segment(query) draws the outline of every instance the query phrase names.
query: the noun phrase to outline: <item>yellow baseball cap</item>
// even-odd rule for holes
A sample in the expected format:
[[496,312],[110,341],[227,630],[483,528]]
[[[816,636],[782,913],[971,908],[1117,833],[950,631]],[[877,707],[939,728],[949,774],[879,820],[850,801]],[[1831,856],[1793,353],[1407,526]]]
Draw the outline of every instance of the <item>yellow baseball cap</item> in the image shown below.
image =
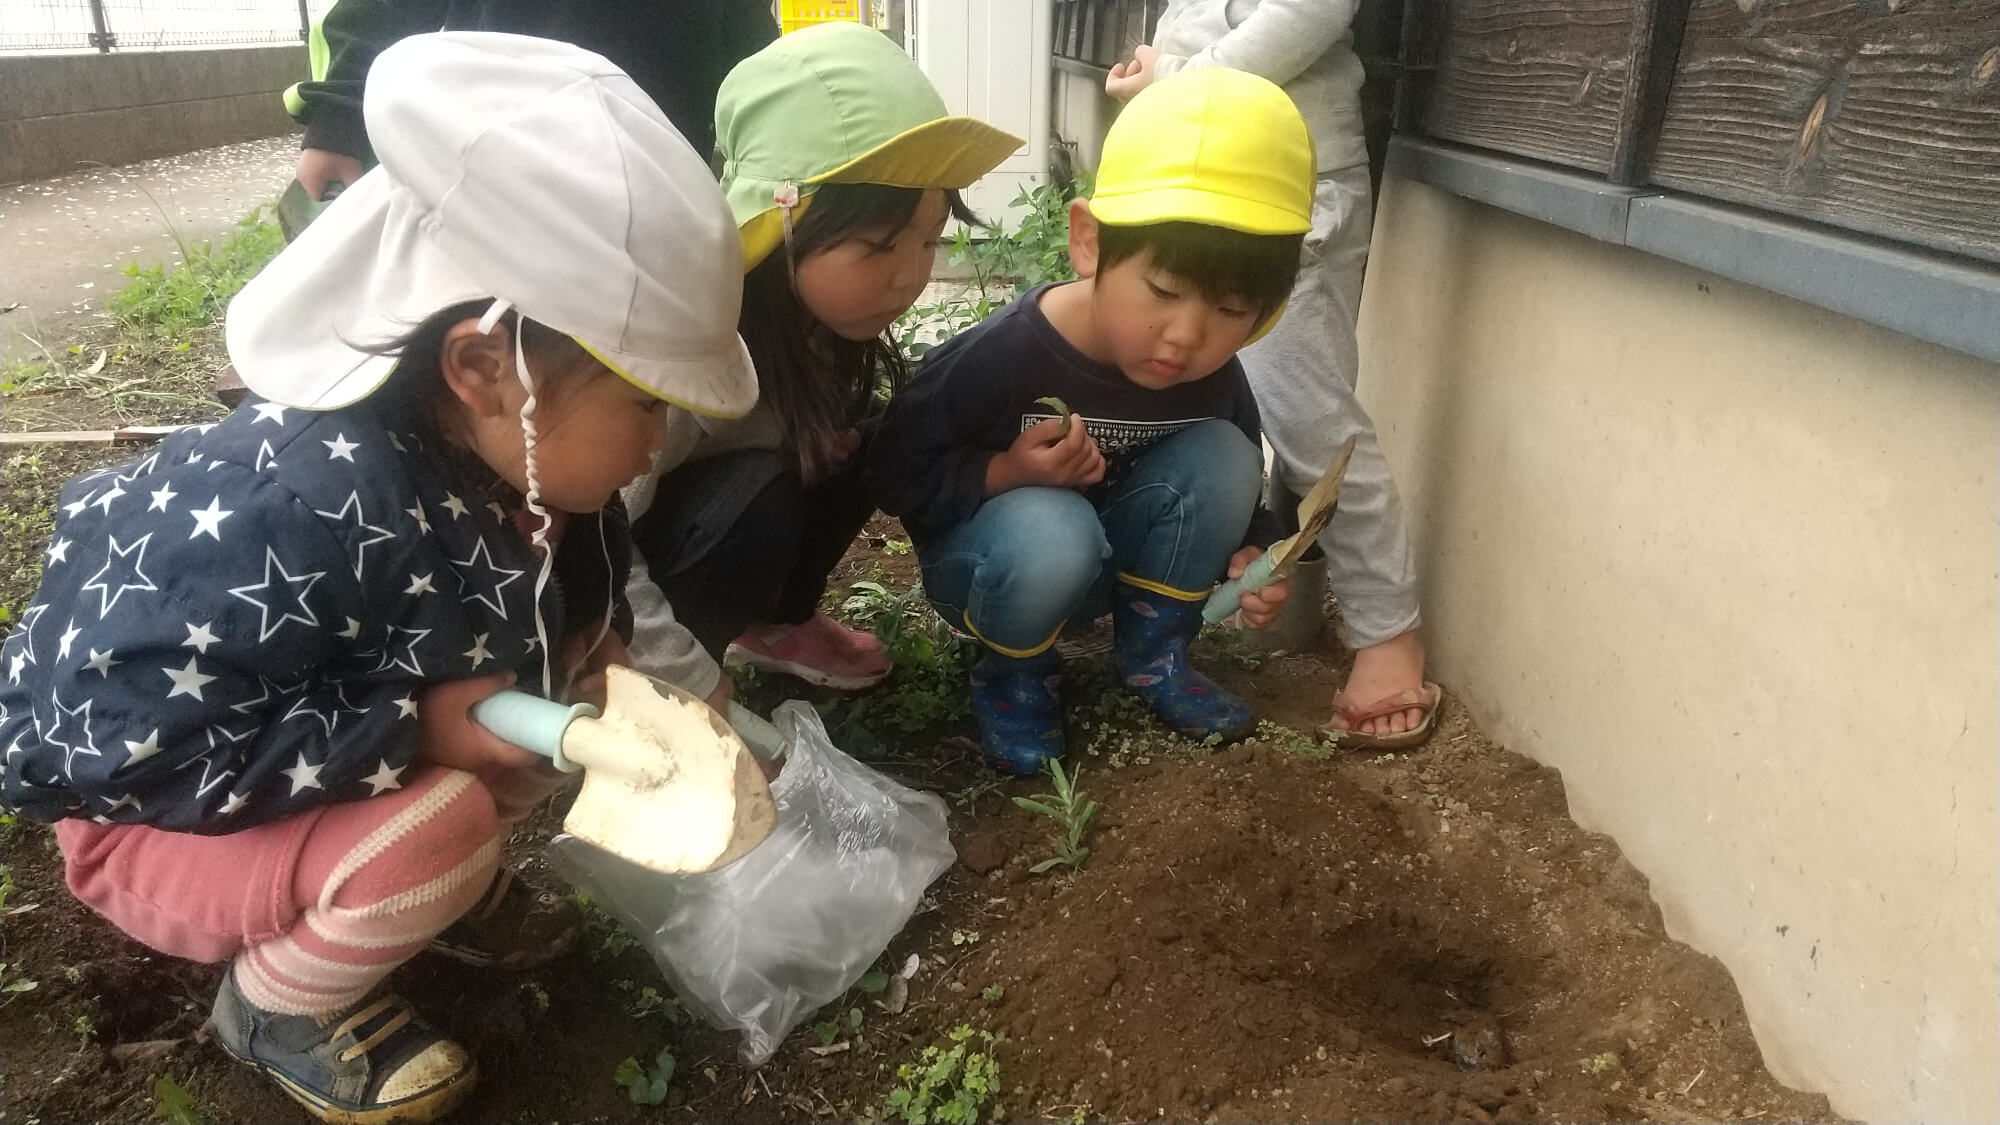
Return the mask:
[[1131,100],[1115,120],[1104,141],[1089,212],[1102,223],[1125,226],[1181,221],[1215,226],[1258,235],[1296,235],[1310,231],[1316,160],[1312,141],[1303,117],[1280,87],[1261,77],[1229,69],[1205,68],[1183,71],[1154,83]]

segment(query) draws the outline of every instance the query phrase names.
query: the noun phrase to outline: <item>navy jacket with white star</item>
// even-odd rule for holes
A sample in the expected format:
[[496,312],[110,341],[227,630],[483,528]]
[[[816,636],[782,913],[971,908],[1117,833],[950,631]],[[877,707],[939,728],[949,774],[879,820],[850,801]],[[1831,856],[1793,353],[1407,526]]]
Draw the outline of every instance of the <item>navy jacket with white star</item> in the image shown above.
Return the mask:
[[[525,691],[542,682],[532,600],[538,563],[480,467],[456,468],[464,458],[429,454],[414,433],[392,431],[365,405],[318,414],[251,401],[214,426],[180,431],[138,462],[80,476],[65,486],[39,589],[0,651],[0,803],[38,820],[86,817],[205,833],[232,832],[319,804],[359,799],[399,788],[415,754],[421,689],[430,682],[515,669]],[[548,637],[600,621],[608,607],[621,619],[629,545],[621,508],[568,519],[542,609]]]

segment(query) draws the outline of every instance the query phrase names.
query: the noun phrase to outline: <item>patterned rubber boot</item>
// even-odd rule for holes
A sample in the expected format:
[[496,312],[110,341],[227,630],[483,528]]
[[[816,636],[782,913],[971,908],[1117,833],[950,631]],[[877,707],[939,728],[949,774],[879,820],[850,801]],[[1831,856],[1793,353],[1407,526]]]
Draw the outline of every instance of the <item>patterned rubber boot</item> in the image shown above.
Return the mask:
[[1117,668],[1125,685],[1147,702],[1167,725],[1185,737],[1198,740],[1217,738],[1227,743],[1252,733],[1257,721],[1244,703],[1192,667],[1186,650],[1202,626],[1202,600],[1186,601],[1120,582],[1114,590],[1113,615]]
[[1064,749],[1060,695],[1061,658],[1053,646],[1034,656],[1019,659],[989,650],[971,673],[973,709],[988,762],[1001,771],[1023,776],[1039,773],[1048,761],[1061,757]]

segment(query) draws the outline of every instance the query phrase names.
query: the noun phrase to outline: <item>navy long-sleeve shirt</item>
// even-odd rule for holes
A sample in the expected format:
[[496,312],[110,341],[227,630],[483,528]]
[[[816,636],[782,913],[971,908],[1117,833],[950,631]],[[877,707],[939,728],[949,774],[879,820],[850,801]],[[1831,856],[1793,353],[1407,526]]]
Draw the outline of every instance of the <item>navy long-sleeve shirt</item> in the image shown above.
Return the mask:
[[[412,434],[387,428],[366,405],[318,414],[251,400],[219,424],[175,433],[141,461],[83,475],[64,487],[39,589],[0,652],[0,804],[40,820],[81,816],[195,832],[231,832],[318,804],[363,798],[399,787],[414,757],[422,688],[431,682],[516,669],[522,689],[537,690],[542,659],[534,632],[535,556],[502,505],[479,492],[478,474],[453,470]],[[620,607],[629,550],[621,509],[569,518],[542,611],[550,640]]]
[[[881,427],[868,447],[865,478],[882,510],[898,517],[919,544],[972,517],[983,503],[987,465],[1026,429],[1058,416],[1037,398],[1057,397],[1078,416],[1106,459],[1106,477],[1086,495],[1107,492],[1153,444],[1199,422],[1217,418],[1235,424],[1254,444],[1262,440],[1257,407],[1240,362],[1234,357],[1208,377],[1155,391],[1133,384],[1115,366],[1090,359],[1061,335],[1038,306],[1046,285],[1029,290],[987,320],[928,352],[916,377],[892,399]],[[1252,542],[1270,543],[1269,528],[1260,522],[1252,528]]]

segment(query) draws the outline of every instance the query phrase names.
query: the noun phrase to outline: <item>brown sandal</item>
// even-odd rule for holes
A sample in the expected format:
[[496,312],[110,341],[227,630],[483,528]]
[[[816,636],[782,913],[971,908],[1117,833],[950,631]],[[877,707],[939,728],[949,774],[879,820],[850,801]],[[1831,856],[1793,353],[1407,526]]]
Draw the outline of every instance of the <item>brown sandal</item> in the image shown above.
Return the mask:
[[[1436,683],[1426,682],[1422,691],[1412,690],[1382,699],[1365,708],[1354,707],[1343,700],[1344,693],[1337,693],[1334,700],[1334,718],[1319,728],[1321,733],[1343,747],[1362,750],[1389,751],[1413,748],[1427,742],[1434,732],[1444,699],[1444,693]],[[1418,725],[1408,731],[1384,734],[1364,733],[1358,729],[1364,723],[1410,709],[1420,709],[1425,713]],[[1345,725],[1335,727],[1334,720]]]

